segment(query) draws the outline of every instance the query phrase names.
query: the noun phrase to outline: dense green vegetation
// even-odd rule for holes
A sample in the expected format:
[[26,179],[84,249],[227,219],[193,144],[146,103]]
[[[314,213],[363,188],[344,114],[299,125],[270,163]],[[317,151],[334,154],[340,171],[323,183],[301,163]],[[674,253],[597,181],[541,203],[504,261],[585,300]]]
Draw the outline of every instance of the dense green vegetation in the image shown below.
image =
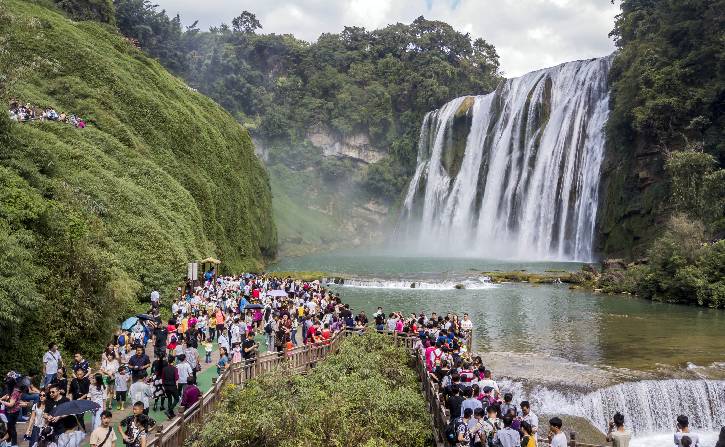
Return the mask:
[[[690,208],[681,195],[671,200],[671,176],[666,167],[669,155],[678,151],[703,152],[713,156],[717,167],[722,168],[725,161],[725,108],[725,49],[723,39],[725,0],[663,0],[624,0],[612,34],[619,48],[611,73],[612,88],[611,111],[608,123],[608,147],[604,170],[604,198],[600,215],[600,226],[603,234],[602,248],[605,253],[635,256],[642,254],[655,237],[662,232],[670,214],[677,208]],[[717,219],[710,215],[711,222],[705,222],[710,233],[722,232],[722,225],[709,225]],[[698,157],[677,160],[696,169]]]
[[241,387],[232,388],[227,392],[221,405],[205,423],[191,445],[208,447],[236,445],[275,447],[290,446],[314,446],[329,447],[347,445],[372,447],[376,446],[407,447],[431,445],[432,437],[426,403],[419,389],[416,373],[409,365],[410,358],[404,348],[395,347],[388,337],[372,333],[361,337],[350,337],[342,342],[339,352],[323,361],[307,376],[295,375],[283,370],[266,374]]
[[648,0],[624,0],[612,34],[620,48],[612,69],[612,108],[608,124],[608,160],[605,169],[605,188],[607,192],[601,223],[605,236],[603,247],[606,253],[620,253],[631,256],[646,254],[645,262],[631,265],[625,272],[606,273],[600,282],[605,290],[615,291],[624,290],[652,299],[696,304],[713,307],[725,307],[725,197],[725,108],[725,51],[723,40],[725,0],[668,0],[656,2]]
[[[358,235],[378,235],[385,217],[362,210],[372,200],[383,206],[394,204],[400,197],[414,169],[419,128],[425,113],[460,95],[484,93],[493,89],[500,80],[496,50],[482,39],[473,40],[444,23],[419,18],[409,25],[396,24],[372,31],[357,27],[346,27],[338,34],[324,34],[310,44],[291,35],[261,34],[262,24],[247,11],[227,23],[203,32],[194,25],[183,27],[178,16],[171,18],[147,0],[114,0],[118,28],[123,35],[138,38],[143,49],[193,86],[217,101],[248,129],[265,149],[275,201],[274,216],[279,225],[280,249],[282,254],[295,254],[360,242]],[[352,135],[363,135],[387,157],[369,164],[343,157],[324,156],[306,139],[312,131],[319,131],[339,141]]]
[[360,132],[369,135],[373,144],[389,150],[390,157],[366,170],[360,181],[366,191],[386,200],[395,200],[414,169],[418,131],[424,114],[457,96],[488,92],[499,82],[498,57],[493,46],[481,39],[472,40],[470,36],[456,31],[446,23],[419,18],[409,25],[396,24],[372,31],[357,27],[345,27],[340,34],[324,34],[311,44],[289,35],[261,34],[257,32],[262,26],[253,15],[246,11],[232,21],[232,27],[222,24],[202,33],[194,25],[182,30],[179,18],[170,19],[146,0],[115,0],[118,26],[122,33],[139,39],[143,48],[198,89],[216,100],[275,151],[284,152],[278,160],[297,170],[308,156],[288,156],[289,148],[302,145],[309,129],[321,125],[340,136]]
[[0,356],[0,370],[37,365],[46,343],[55,340],[64,350],[81,352],[93,359],[120,319],[139,308],[155,287],[168,298],[185,274],[187,261],[211,255],[222,259],[227,270],[259,269],[264,259],[275,255],[276,235],[271,219],[271,195],[267,175],[255,155],[249,135],[234,119],[211,100],[195,92],[117,34],[111,26],[93,21],[73,22],[47,2],[1,0],[0,5],[0,96],[6,105],[11,96],[40,107],[50,107],[87,118],[85,130],[55,122],[11,123],[6,113],[0,114],[0,297],[0,352],[14,354]]

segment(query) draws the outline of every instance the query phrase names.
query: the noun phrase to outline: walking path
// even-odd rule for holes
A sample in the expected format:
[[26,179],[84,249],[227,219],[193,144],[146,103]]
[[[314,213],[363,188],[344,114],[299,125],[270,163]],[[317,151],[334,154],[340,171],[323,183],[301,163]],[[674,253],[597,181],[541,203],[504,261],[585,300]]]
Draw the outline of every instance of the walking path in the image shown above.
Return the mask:
[[[214,342],[211,361],[210,363],[204,363],[205,355],[204,347],[200,345],[198,349],[202,363],[202,370],[197,375],[197,385],[203,393],[210,389],[212,385],[212,379],[217,377],[216,364],[219,358],[218,345]],[[123,411],[116,410],[117,406],[114,400],[112,424],[116,432],[117,438],[117,447],[124,447],[121,435],[116,428],[119,422],[131,414],[133,402],[127,401]],[[170,420],[161,410],[155,411],[151,407],[149,414],[157,423],[163,423]],[[89,440],[91,431],[91,418],[90,414],[86,414],[84,420],[86,422],[87,432],[82,445],[89,445]],[[153,359],[153,347],[152,343],[148,343],[146,347],[146,354]],[[25,431],[27,427],[26,422],[18,424],[18,433],[22,435]],[[28,442],[24,440],[19,435],[19,447],[28,447]],[[182,414],[178,408],[177,415]]]

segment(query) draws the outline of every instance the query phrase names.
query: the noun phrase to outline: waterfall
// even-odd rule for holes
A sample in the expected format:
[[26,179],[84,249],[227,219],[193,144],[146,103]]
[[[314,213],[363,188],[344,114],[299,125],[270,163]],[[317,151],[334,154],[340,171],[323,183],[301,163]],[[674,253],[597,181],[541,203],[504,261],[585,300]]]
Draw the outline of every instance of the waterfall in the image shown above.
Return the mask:
[[670,379],[668,380],[647,380],[623,383],[580,395],[540,388],[535,388],[529,393],[525,392],[520,384],[501,380],[502,390],[514,393],[519,399],[528,398],[532,403],[532,408],[540,414],[567,414],[586,418],[604,433],[613,415],[618,411],[625,415],[627,427],[637,434],[673,432],[677,416],[688,415],[691,427],[698,430],[718,430],[725,425],[725,380],[703,380]]
[[604,127],[608,113],[607,77],[612,57],[566,63],[502,82],[495,91],[487,95],[458,98],[427,114],[421,127],[416,169],[405,196],[399,228],[407,243],[418,249],[440,253],[477,256],[538,259],[591,260],[598,199],[599,179],[604,147]]

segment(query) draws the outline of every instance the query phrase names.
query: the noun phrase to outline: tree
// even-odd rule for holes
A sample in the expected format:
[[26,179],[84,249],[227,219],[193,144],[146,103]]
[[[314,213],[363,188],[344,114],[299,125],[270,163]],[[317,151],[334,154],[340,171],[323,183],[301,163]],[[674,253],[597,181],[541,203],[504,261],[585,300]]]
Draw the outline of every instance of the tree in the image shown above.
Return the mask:
[[262,26],[254,14],[247,11],[243,11],[239,16],[235,17],[232,21],[232,26],[234,31],[239,33],[248,34],[254,34],[257,29],[262,29]]

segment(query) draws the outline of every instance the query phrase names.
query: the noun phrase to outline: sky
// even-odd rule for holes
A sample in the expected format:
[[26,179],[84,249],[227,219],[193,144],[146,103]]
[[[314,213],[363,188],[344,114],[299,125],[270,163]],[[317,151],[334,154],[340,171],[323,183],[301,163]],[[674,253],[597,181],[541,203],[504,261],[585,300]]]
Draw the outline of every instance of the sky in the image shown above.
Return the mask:
[[614,51],[613,42],[608,36],[619,8],[619,1],[612,5],[610,0],[263,0],[152,0],[171,15],[180,14],[183,23],[187,25],[198,19],[200,30],[222,23],[231,23],[232,18],[247,10],[255,14],[263,26],[262,33],[292,34],[307,41],[315,41],[322,32],[338,33],[346,26],[362,26],[368,29],[380,28],[392,23],[409,23],[422,14],[428,19],[445,21],[460,31],[470,33],[473,38],[481,37],[494,44],[500,57],[501,69],[507,77],[519,76],[530,71],[573,60],[604,56]]

